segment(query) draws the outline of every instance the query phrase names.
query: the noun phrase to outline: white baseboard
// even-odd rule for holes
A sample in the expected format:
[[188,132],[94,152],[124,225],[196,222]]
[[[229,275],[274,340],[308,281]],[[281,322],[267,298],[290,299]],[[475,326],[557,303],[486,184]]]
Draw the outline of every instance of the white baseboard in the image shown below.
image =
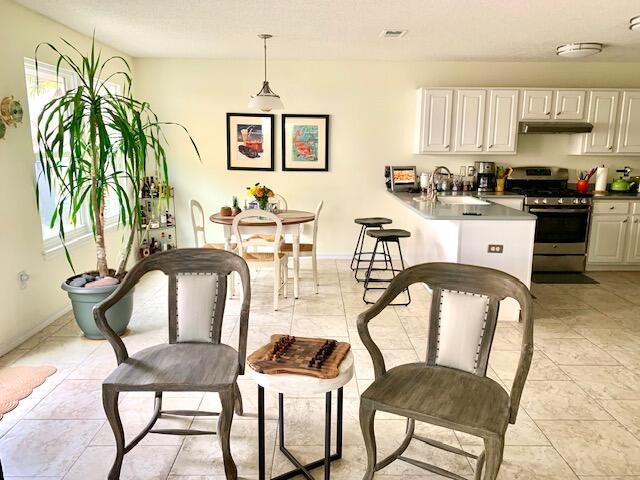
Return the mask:
[[587,264],[585,273],[603,271],[640,271],[640,265],[623,265],[625,264],[617,265],[605,265],[591,264]]
[[0,344],[0,356],[1,356],[9,352],[48,326],[56,320],[71,310],[71,305],[70,301],[67,305],[50,315],[44,320],[26,332],[11,340]]
[[351,259],[353,255],[352,253],[350,254],[319,254],[317,255],[318,259],[327,260],[351,260]]

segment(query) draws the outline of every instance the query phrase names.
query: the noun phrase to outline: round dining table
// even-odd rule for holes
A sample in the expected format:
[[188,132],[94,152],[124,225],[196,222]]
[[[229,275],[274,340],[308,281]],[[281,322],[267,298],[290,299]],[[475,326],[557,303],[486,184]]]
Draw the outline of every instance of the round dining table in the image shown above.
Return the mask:
[[[294,297],[299,298],[299,270],[300,248],[300,236],[301,230],[300,225],[315,221],[315,214],[312,212],[293,210],[287,210],[276,213],[282,223],[282,235],[291,235],[292,238],[294,267]],[[263,220],[256,218],[243,221],[242,226],[244,230],[253,234],[275,234],[276,223],[267,219]],[[225,249],[231,251],[233,216],[224,216],[217,213],[210,216],[210,221],[214,223],[222,225],[224,229]]]

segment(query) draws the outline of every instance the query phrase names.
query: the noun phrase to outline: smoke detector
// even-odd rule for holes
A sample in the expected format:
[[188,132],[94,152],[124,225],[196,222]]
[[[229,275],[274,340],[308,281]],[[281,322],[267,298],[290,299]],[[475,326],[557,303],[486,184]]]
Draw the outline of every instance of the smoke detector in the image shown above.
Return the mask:
[[556,50],[556,55],[568,58],[580,58],[600,53],[603,48],[603,44],[594,42],[582,42],[580,43],[572,43],[558,46]]
[[408,32],[407,30],[395,29],[385,29],[380,33],[380,37],[385,38],[400,38],[404,37],[407,33]]

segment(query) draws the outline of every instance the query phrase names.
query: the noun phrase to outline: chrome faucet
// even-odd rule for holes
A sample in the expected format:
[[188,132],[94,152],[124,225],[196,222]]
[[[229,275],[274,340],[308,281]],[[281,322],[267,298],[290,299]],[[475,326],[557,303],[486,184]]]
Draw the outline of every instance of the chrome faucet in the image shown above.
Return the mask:
[[446,174],[449,180],[450,180],[452,175],[450,170],[445,166],[439,166],[434,169],[434,171],[431,177],[431,185],[434,192],[437,192],[436,176]]

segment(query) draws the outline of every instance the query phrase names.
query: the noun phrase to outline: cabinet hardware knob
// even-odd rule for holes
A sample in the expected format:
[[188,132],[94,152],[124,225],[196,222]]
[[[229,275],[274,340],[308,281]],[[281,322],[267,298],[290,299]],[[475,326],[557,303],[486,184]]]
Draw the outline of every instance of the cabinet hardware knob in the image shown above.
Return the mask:
[[607,150],[612,150],[613,147],[611,146],[606,147],[609,149]]
[[488,146],[488,148],[492,148],[495,146],[492,144]]
[[628,218],[624,219],[622,223],[627,223],[628,222]]
[[552,112],[549,111],[545,112],[545,115],[549,116],[551,113]]
[[445,149],[449,149],[450,147],[450,145],[446,145],[445,148]]
[[562,113],[563,112],[558,112],[557,111],[556,116],[560,116]]
[[614,208],[616,207],[612,205],[611,207],[610,205],[610,210],[616,209]]
[[477,148],[482,148],[482,144],[478,145],[477,144]]

